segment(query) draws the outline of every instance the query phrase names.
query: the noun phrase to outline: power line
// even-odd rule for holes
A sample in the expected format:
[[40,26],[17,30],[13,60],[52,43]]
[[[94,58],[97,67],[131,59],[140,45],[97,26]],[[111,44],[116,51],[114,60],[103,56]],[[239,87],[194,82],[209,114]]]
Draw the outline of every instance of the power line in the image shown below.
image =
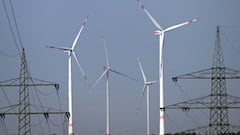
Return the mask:
[[240,51],[235,47],[238,46],[234,44],[227,36],[223,31],[222,33],[223,37],[224,37],[234,52],[240,57]]
[[[63,123],[62,127],[63,125],[62,131],[63,129],[63,134],[67,134],[67,128],[68,127],[64,126],[66,122],[66,119],[64,120],[65,119],[61,117],[61,122]],[[62,105],[61,105],[59,93],[57,91],[57,99],[59,106],[61,112],[62,110]]]
[[4,135],[8,135],[8,132],[6,124],[4,119],[0,119],[0,121],[3,131]]
[[10,58],[16,57],[18,54],[19,53],[15,54],[9,54],[5,53],[2,51],[0,51],[0,55],[1,53],[2,55],[7,57]]
[[[194,99],[192,98],[187,94],[186,89],[183,88],[183,86],[182,88],[178,82],[175,82],[175,83],[178,88],[178,89],[182,91],[183,94],[184,92],[184,94],[188,99],[189,100]],[[206,112],[205,112],[201,109],[198,110],[201,111],[201,115],[202,113],[205,117],[209,118],[209,116],[207,116]],[[197,115],[196,114],[196,116],[197,116]],[[200,120],[199,119],[199,121],[200,121]]]
[[[9,98],[8,97],[4,89],[2,88],[4,87],[1,87],[3,94],[7,101],[9,105],[11,110],[12,110],[16,107],[12,105]],[[15,111],[15,110],[14,109],[14,111]]]
[[11,32],[14,42],[18,52],[19,57],[20,56],[20,52],[17,42],[13,29],[13,27],[12,27],[10,19],[8,13],[5,1],[3,0],[2,1],[4,9],[8,22]]
[[14,10],[12,2],[12,0],[10,0],[10,4],[13,16],[15,26],[17,31],[17,35],[20,43],[21,48],[24,48],[22,44],[22,42],[19,30],[16,19]]
[[[20,47],[23,48],[22,42],[21,39],[20,34],[17,23],[13,7],[11,0],[10,0],[10,4],[13,18],[15,26],[15,28],[17,32],[17,38],[14,33],[14,29],[11,23],[11,21],[8,10],[7,11],[7,6],[5,2],[5,0],[2,0],[3,8],[4,6],[4,11],[6,15],[7,19],[10,29],[14,42],[15,45],[19,56],[22,56],[19,54],[21,54],[17,40],[18,42],[19,39]],[[2,54],[4,54],[3,52]],[[7,54],[6,56],[8,56]],[[18,40],[17,39],[18,37]]]

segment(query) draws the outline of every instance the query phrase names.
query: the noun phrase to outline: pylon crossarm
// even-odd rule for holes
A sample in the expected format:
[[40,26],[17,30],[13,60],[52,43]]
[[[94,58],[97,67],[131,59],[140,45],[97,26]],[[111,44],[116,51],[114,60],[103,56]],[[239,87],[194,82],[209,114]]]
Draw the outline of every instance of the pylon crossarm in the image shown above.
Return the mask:
[[172,79],[175,83],[178,79],[211,79],[212,72],[212,68],[207,68],[209,69],[206,69],[190,73],[178,76],[172,78]]
[[228,101],[227,104],[228,108],[232,108],[235,109],[233,108],[239,109],[240,107],[240,97],[234,96],[228,94],[227,97]]
[[[200,135],[204,135],[209,132],[209,125],[204,125],[206,126],[202,126],[191,129],[189,129],[182,131],[176,132],[179,133],[195,133]],[[240,130],[240,126],[229,124],[229,127],[233,134],[233,132],[239,132]]]
[[0,108],[1,112],[0,113],[3,112],[8,112],[16,108],[17,109],[19,105],[20,104],[14,104],[16,105],[12,105],[3,107]]
[[[240,79],[240,71],[239,71],[232,69],[224,67],[213,67],[211,68],[210,68],[194,72],[178,76],[172,78],[172,79],[175,83],[178,79]],[[221,71],[223,75],[223,76],[220,77],[216,76],[218,78],[214,78],[213,75],[212,77],[213,71]]]
[[240,130],[240,126],[231,124],[229,125],[230,131],[234,132],[238,132],[239,134]]
[[42,80],[33,78],[31,78],[32,84],[32,86],[53,86],[57,89],[55,90],[59,90],[59,84],[55,83]]
[[[26,80],[30,80],[30,83],[26,84],[23,85],[26,86],[53,86],[57,89],[55,90],[59,90],[59,84],[55,83],[42,80],[33,78],[25,78]],[[0,87],[18,87],[22,85],[22,84],[19,83],[20,78],[13,78],[15,79],[11,79],[4,81],[0,82]]]
[[19,86],[18,82],[19,84],[19,78],[13,78],[15,79],[11,79],[0,82],[0,87],[4,87],[13,86]]
[[210,104],[210,96],[205,96],[207,97],[202,97],[195,99],[193,99],[182,102],[170,105],[165,106],[165,109],[182,109],[182,111],[190,111],[190,109],[209,109],[211,105]]
[[[182,102],[170,105],[165,106],[165,109],[182,109],[182,111],[190,111],[190,109],[214,109],[214,107],[211,107],[211,105],[210,101],[211,95],[207,96],[194,99],[189,100]],[[217,108],[223,108],[230,109],[228,108],[235,109],[240,109],[240,97],[232,96],[233,95],[228,95],[228,100],[227,105],[226,107],[222,106]]]
[[180,131],[183,133],[197,133],[201,134],[202,133],[206,133],[208,129],[208,125],[204,126],[201,126],[196,128],[190,129],[184,130],[186,131]]
[[14,113],[8,112],[0,112],[0,116],[13,115],[36,115],[43,114],[45,117],[46,113],[47,115],[54,114],[63,114],[67,116],[68,114],[68,112],[35,112],[21,113],[16,113],[12,112]]
[[225,68],[225,75],[226,79],[240,79],[240,71],[234,70],[235,69]]

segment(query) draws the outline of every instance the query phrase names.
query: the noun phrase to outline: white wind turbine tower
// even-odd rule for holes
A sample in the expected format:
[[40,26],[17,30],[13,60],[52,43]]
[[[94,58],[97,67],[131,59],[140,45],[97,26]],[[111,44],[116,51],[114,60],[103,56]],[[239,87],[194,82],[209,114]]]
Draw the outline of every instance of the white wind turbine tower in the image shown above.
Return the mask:
[[158,35],[159,37],[159,85],[160,93],[159,91],[160,97],[160,116],[159,133],[160,135],[164,135],[165,130],[164,123],[165,116],[164,115],[164,94],[163,71],[163,56],[164,38],[165,32],[167,32],[176,29],[185,25],[190,24],[194,22],[198,21],[198,19],[192,19],[186,22],[172,26],[169,27],[165,29],[162,29],[160,25],[158,23],[150,14],[146,9],[142,3],[138,0],[137,0],[140,6],[144,11],[148,17],[152,22],[158,30],[156,31],[154,31],[154,35]]
[[141,98],[141,100],[146,90],[147,100],[147,135],[150,135],[150,105],[149,107],[150,103],[150,99],[149,90],[149,86],[155,84],[153,83],[158,83],[159,81],[160,80],[148,81],[147,80],[141,64],[139,59],[137,59],[138,61],[139,66],[141,71],[144,82],[144,85],[142,91]]
[[105,51],[106,63],[107,65],[103,67],[104,71],[93,86],[94,89],[96,86],[102,78],[106,75],[106,135],[110,135],[110,102],[109,85],[109,76],[110,72],[112,72],[125,77],[129,79],[137,81],[137,80],[125,74],[124,74],[112,69],[109,64],[109,60],[107,51],[106,44],[104,36],[103,35],[104,47]]
[[87,22],[88,18],[88,16],[84,21],[74,41],[71,48],[65,47],[48,46],[46,46],[46,47],[60,50],[65,52],[68,53],[68,91],[69,113],[70,113],[68,127],[68,135],[72,135],[74,134],[73,131],[73,124],[72,115],[73,117],[72,108],[72,73],[71,69],[72,63],[72,55],[73,55],[76,62],[84,78],[87,82],[88,83],[87,77],[82,68],[78,60],[74,50],[80,36],[83,29]]

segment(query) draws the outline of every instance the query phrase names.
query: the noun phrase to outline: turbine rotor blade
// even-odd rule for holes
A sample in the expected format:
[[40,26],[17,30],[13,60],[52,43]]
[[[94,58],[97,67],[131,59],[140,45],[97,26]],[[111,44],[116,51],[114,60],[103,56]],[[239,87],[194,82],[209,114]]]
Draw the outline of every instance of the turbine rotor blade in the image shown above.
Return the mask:
[[106,43],[104,35],[102,35],[103,40],[104,44],[105,58],[106,56],[107,67],[109,67],[109,61],[108,54],[106,46]]
[[122,76],[134,81],[138,82],[140,81],[130,76],[125,74],[112,69],[108,69],[111,71]]
[[82,66],[80,64],[76,55],[74,51],[72,51],[72,53],[79,68],[84,78],[88,85],[89,85],[89,83],[86,75],[84,71],[83,70]]
[[92,87],[93,88],[97,87],[96,86],[99,82],[109,70],[110,69],[106,69],[101,75],[98,79],[94,84]]
[[143,11],[144,9],[144,11],[149,18],[155,26],[156,27],[160,30],[162,31],[163,30],[156,20],[155,20],[152,16],[144,6],[140,1],[141,0],[137,0],[139,4],[142,9]]
[[144,84],[141,94],[139,104],[137,108],[137,114],[140,109],[141,104],[143,99],[144,94],[146,90],[147,85],[145,84]]
[[71,48],[63,47],[49,46],[44,46],[48,48],[56,49],[64,51],[71,51]]
[[72,49],[73,51],[77,43],[83,29],[87,22],[88,18],[88,15],[87,17],[84,21],[75,39],[72,46]]
[[144,72],[140,61],[139,58],[137,60],[141,71],[144,82],[145,84],[147,82],[146,77]]
[[143,97],[146,90],[147,85],[145,83],[144,86],[142,90],[141,95],[140,101],[141,101]]
[[164,31],[170,31],[176,29],[185,25],[190,24],[199,20],[200,19],[192,19],[188,21],[183,23],[172,26],[165,29]]

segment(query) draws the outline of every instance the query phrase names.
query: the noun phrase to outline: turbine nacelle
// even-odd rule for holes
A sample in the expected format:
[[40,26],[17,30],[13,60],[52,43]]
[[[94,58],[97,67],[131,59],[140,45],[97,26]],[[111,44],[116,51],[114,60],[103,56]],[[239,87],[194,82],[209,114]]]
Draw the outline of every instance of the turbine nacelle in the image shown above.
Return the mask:
[[72,50],[64,50],[63,52],[67,53],[72,52]]
[[144,82],[146,83],[144,84],[149,86],[159,82],[159,80],[155,80],[155,81]]
[[110,70],[110,67],[106,66],[105,67],[104,65],[103,70],[106,71]]
[[192,19],[187,22],[192,23],[200,20],[199,19],[199,18],[194,18],[196,19]]
[[155,32],[154,30],[154,35],[162,35],[163,32],[164,34],[164,31],[156,30]]
[[154,84],[151,82],[146,82],[145,85],[146,85],[150,86]]

